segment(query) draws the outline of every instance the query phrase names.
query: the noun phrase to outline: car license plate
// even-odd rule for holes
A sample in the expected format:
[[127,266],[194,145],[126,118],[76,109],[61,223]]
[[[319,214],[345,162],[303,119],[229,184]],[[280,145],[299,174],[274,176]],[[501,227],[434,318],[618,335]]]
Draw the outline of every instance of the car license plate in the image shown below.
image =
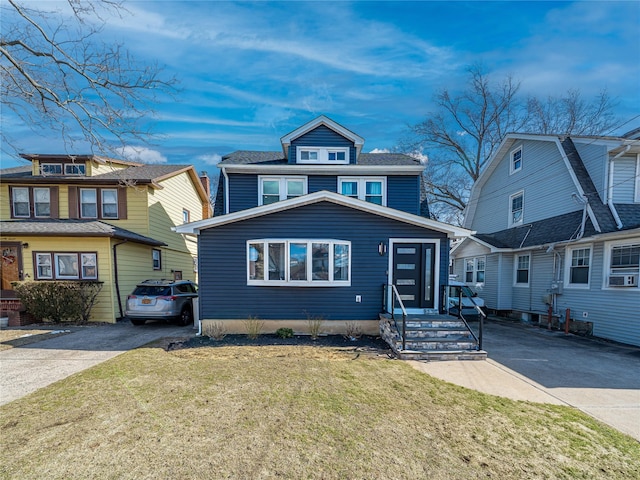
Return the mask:
[[147,298],[143,298],[141,303],[144,304],[151,304],[151,299]]

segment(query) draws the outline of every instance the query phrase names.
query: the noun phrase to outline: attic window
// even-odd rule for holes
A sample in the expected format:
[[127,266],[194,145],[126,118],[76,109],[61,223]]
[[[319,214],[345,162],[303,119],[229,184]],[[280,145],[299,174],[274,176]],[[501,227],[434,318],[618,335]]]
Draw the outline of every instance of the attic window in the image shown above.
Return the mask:
[[331,147],[327,148],[321,147],[297,147],[297,163],[330,164],[349,164],[349,147]]
[[83,164],[65,164],[65,175],[76,175],[80,176],[85,175],[85,165]]
[[519,147],[511,152],[510,156],[511,160],[510,174],[516,173],[522,169],[522,147]]
[[42,163],[44,164],[40,164],[40,169],[41,175],[62,175],[62,164],[60,163]]

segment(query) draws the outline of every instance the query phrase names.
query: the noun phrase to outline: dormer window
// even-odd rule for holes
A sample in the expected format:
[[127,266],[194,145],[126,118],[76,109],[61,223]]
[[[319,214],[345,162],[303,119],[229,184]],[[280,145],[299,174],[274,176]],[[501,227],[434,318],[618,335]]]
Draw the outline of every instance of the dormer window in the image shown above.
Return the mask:
[[85,174],[85,165],[83,164],[65,164],[65,175],[69,175],[84,176]]
[[522,147],[518,147],[518,148],[512,151],[510,155],[511,159],[510,168],[510,174],[516,173],[522,169]]
[[330,164],[349,164],[349,147],[332,147],[328,148],[318,147],[297,147],[297,163]]
[[60,163],[43,163],[45,164],[40,164],[40,169],[41,175],[62,175],[62,164]]

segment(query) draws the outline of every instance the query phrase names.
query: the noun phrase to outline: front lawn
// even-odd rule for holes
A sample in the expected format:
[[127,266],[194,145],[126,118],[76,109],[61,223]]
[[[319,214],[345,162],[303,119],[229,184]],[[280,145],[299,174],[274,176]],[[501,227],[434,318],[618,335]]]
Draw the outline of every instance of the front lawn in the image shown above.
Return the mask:
[[399,361],[372,353],[325,347],[297,346],[228,346],[170,350],[152,346],[132,351],[0,408],[0,479],[269,479],[457,479],[484,478],[507,479],[640,478],[640,443],[572,408],[513,401],[479,393],[436,380]]

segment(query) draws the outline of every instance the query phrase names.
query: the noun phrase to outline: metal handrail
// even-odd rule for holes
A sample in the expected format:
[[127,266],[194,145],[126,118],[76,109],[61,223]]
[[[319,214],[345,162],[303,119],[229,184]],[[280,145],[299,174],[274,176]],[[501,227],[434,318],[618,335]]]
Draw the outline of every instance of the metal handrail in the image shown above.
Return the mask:
[[406,309],[395,285],[393,284],[386,285],[392,288],[393,295],[392,296],[391,316],[396,326],[396,330],[400,333],[400,329],[396,321],[395,316],[395,299],[397,298],[400,307],[402,311],[402,328],[401,332],[402,340],[402,350],[406,350],[406,322],[407,314]]
[[479,313],[479,332],[477,337],[462,314],[462,288],[454,286],[454,288],[458,288],[458,318],[462,320],[469,331],[476,341],[478,345],[478,350],[482,350],[483,336],[483,325],[486,315],[473,299],[473,297],[468,297],[476,311]]

